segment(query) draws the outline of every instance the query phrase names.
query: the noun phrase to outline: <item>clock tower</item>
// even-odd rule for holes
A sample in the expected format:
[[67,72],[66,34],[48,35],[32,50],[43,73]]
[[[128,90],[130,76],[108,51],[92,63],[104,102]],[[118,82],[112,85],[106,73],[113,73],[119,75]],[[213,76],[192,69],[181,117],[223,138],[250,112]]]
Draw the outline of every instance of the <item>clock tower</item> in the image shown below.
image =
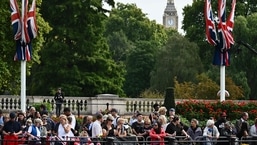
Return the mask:
[[167,0],[167,4],[165,10],[164,9],[163,20],[163,25],[167,28],[172,28],[176,30],[178,30],[178,18],[177,11],[174,4],[174,0]]

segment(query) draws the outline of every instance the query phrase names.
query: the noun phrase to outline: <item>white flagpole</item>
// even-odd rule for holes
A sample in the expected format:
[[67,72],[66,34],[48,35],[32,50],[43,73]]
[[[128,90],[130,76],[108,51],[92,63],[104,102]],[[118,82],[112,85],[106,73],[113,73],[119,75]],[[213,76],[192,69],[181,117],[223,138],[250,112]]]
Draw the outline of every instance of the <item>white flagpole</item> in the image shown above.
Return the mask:
[[225,101],[225,65],[221,65],[223,66],[220,66],[220,102]]
[[[21,60],[21,110],[24,112],[26,112],[26,60]],[[22,16],[21,20],[22,30],[22,36],[24,33],[24,28],[23,30],[24,26],[23,28],[24,25],[23,20],[24,18],[25,0],[22,0],[22,10],[21,8]]]

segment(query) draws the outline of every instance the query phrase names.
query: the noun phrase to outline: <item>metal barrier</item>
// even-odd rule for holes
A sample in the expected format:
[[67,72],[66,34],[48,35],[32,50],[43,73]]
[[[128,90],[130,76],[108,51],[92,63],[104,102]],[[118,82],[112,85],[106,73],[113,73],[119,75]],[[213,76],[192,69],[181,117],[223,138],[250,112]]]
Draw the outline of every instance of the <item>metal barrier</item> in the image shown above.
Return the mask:
[[14,145],[26,145],[29,143],[35,144],[36,145],[40,144],[45,145],[85,145],[86,143],[90,145],[96,144],[103,145],[149,145],[153,143],[163,143],[166,145],[215,145],[221,143],[223,144],[221,145],[242,145],[246,144],[251,145],[254,143],[254,145],[257,144],[257,138],[251,137],[242,137],[240,140],[235,137],[230,138],[223,136],[222,135],[219,139],[206,141],[204,136],[199,137],[194,140],[187,138],[184,136],[168,137],[168,136],[164,138],[164,142],[162,141],[151,141],[151,137],[149,136],[145,138],[141,136],[129,136],[121,138],[117,137],[96,138],[82,137],[66,137],[62,138],[62,139],[56,136],[52,136],[47,138],[43,137],[39,140],[26,140],[28,139],[21,136],[20,136],[18,140],[9,139],[9,140],[5,139],[1,140],[0,144],[3,145],[7,145],[11,143],[14,143]]

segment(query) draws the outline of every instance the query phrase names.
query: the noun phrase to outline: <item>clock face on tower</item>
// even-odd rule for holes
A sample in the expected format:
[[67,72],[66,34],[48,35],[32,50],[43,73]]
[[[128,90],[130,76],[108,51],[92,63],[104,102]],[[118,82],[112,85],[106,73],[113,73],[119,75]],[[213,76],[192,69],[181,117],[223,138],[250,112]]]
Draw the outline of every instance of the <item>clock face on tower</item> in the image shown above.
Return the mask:
[[173,26],[174,25],[174,21],[173,18],[167,18],[167,26]]

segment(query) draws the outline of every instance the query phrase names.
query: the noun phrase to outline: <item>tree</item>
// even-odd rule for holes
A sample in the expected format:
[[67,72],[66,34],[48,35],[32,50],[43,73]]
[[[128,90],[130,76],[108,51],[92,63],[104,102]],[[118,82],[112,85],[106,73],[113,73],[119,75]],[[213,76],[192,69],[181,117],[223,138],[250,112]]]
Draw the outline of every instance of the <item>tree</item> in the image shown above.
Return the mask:
[[138,41],[135,45],[136,49],[131,50],[128,55],[126,65],[127,72],[126,77],[126,81],[124,85],[124,90],[127,95],[131,97],[138,97],[140,94],[142,92],[150,87],[150,71],[151,73],[153,66],[154,68],[155,58],[156,51],[155,44],[154,46],[151,42],[145,41]]
[[[33,68],[34,75],[31,80],[31,86],[30,90],[31,94],[48,95],[58,87],[62,87],[65,92],[66,96],[92,96],[103,93],[110,93],[117,94],[121,96],[123,95],[122,87],[124,79],[124,70],[122,65],[118,65],[111,57],[106,40],[103,36],[104,29],[103,22],[108,17],[105,15],[106,11],[102,8],[103,2],[98,0],[86,1],[77,0],[73,1],[64,0],[64,1],[53,0],[49,1],[43,1],[42,6],[42,16],[49,22],[53,29],[46,38],[47,42],[41,53],[41,59],[42,63],[38,66]],[[109,0],[108,3],[114,5],[113,1]]]
[[167,37],[166,31],[163,26],[158,24],[154,21],[150,21],[146,16],[141,10],[142,9],[137,8],[135,4],[126,4],[118,3],[116,8],[113,8],[110,13],[110,16],[107,20],[105,24],[106,28],[105,34],[108,39],[110,49],[112,52],[115,59],[119,58],[123,62],[126,67],[126,79],[124,85],[124,90],[127,96],[134,97],[138,97],[140,94],[142,92],[149,88],[150,84],[150,75],[149,75],[153,68],[155,61],[156,52],[158,52],[159,48],[166,43]]
[[[5,94],[3,93],[12,94],[19,94],[20,90],[20,62],[13,61],[14,56],[15,52],[15,47],[16,43],[13,37],[10,17],[11,16],[10,7],[10,1],[3,1],[0,6],[1,11],[0,12],[1,17],[0,24],[1,24],[0,31],[0,44],[1,48],[0,69],[1,69],[0,74],[0,94]],[[34,40],[33,39],[32,46],[33,48],[32,61],[27,62],[27,75],[28,77],[31,73],[31,66],[34,64],[39,63],[39,57],[38,53],[41,49],[45,41],[44,38],[45,34],[49,32],[51,29],[47,22],[42,18],[40,13],[39,12],[39,8],[41,4],[42,0],[37,0],[37,14],[36,16],[38,28],[38,34],[34,42]],[[21,5],[21,4],[18,0],[18,4]],[[20,9],[21,11],[21,7],[20,5]]]
[[151,74],[151,88],[154,89],[158,90],[162,92],[168,87],[174,87],[174,78],[176,77],[179,82],[190,81],[194,82],[196,75],[202,71],[202,66],[198,53],[199,48],[198,47],[195,43],[190,42],[185,38],[182,36],[178,34],[173,34],[169,39],[166,45],[160,52],[157,57],[156,63],[153,71]]

